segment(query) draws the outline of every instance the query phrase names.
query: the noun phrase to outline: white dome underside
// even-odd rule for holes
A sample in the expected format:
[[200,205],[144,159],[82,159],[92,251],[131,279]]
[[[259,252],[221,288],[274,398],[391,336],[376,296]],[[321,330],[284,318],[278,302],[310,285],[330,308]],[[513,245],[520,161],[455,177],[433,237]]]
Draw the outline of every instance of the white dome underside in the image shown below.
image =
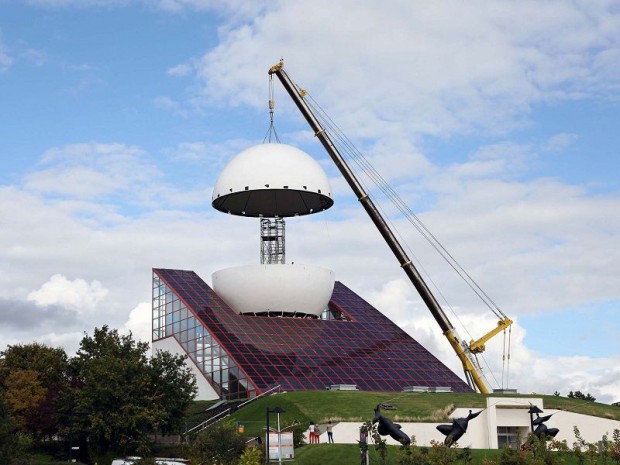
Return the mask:
[[335,276],[333,271],[316,266],[296,264],[265,264],[234,267],[217,271],[212,274],[212,283],[214,291],[237,313],[263,313],[268,312],[275,313],[320,315],[327,307],[333,292]]
[[326,174],[318,163],[306,153],[292,146],[284,144],[261,144],[246,149],[230,161],[217,179],[212,196],[212,206],[218,210],[230,214],[254,217],[285,217],[310,214],[322,211],[332,206],[331,189]]

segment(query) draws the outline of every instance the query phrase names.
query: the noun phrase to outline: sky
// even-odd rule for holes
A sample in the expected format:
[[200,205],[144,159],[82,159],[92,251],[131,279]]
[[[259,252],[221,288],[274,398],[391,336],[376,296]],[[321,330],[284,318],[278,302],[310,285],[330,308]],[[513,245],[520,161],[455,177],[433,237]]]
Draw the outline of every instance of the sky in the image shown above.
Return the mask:
[[[193,269],[209,283],[214,270],[259,262],[258,221],[223,215],[211,208],[211,193],[219,172],[241,150],[263,142],[269,126],[269,68],[283,58],[288,75],[311,95],[473,278],[512,320],[510,364],[501,355],[508,336],[497,336],[488,345],[482,364],[492,387],[512,387],[522,393],[589,392],[602,402],[620,402],[620,153],[620,2],[607,0],[567,1],[331,1],[177,0],[0,0],[0,348],[35,341],[75,352],[82,336],[105,324],[150,341],[151,267]],[[287,261],[330,267],[339,279],[391,318],[460,375],[460,363],[377,231],[279,83],[274,82],[275,125],[280,141],[305,150],[323,166],[333,187],[335,206],[324,213],[287,220]],[[367,184],[464,339],[476,338],[495,327],[496,319],[371,184]]]

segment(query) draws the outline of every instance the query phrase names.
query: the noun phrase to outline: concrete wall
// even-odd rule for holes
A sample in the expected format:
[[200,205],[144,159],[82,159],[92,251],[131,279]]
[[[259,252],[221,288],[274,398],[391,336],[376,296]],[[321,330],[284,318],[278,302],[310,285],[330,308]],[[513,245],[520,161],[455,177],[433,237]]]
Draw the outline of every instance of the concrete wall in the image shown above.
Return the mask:
[[[458,442],[459,447],[468,447],[476,449],[493,449],[498,447],[497,434],[497,426],[504,426],[518,427],[524,437],[530,432],[530,417],[527,411],[531,405],[536,405],[544,411],[544,415],[554,414],[546,424],[549,428],[556,428],[560,430],[556,440],[566,440],[570,448],[576,440],[573,431],[574,426],[578,427],[583,438],[589,442],[595,442],[601,439],[605,434],[610,438],[615,429],[620,430],[620,421],[601,418],[551,409],[545,409],[541,398],[500,398],[488,397],[487,402],[487,407],[478,417],[471,420],[467,431]],[[409,436],[415,435],[417,445],[424,446],[430,446],[432,440],[439,442],[443,442],[445,438],[436,428],[440,423],[411,423],[399,422],[402,430]],[[336,443],[356,444],[359,439],[360,422],[352,423],[340,422],[333,425],[333,436]],[[466,408],[458,408],[451,414],[451,418],[461,418],[467,416],[470,409]],[[322,432],[320,439],[321,443],[327,443],[327,437],[325,425],[319,425]],[[385,437],[388,444],[395,445],[400,444],[389,437]],[[390,411],[383,412],[386,417],[391,418]],[[473,413],[481,409],[472,408]]]
[[[185,363],[192,371],[196,378],[198,390],[196,400],[212,400],[219,399],[219,396],[190,357],[186,357]],[[169,351],[174,354],[181,355],[187,355],[183,348],[179,344],[174,337],[171,336],[164,339],[159,340],[152,343],[152,350],[154,354],[159,350]]]
[[620,421],[605,419],[569,412],[549,409],[545,410],[545,414],[554,413],[553,417],[546,423],[549,427],[556,427],[561,429],[555,439],[562,440],[566,439],[571,448],[576,438],[573,433],[573,427],[577,426],[582,437],[588,442],[596,442],[606,435],[611,439],[614,429],[620,430]]
[[[443,441],[444,437],[436,428],[437,423],[398,423],[402,425],[402,429],[408,436],[415,435],[417,444],[420,445],[430,445],[430,440]],[[341,422],[333,424],[333,435],[335,443],[356,444],[359,439],[359,429],[362,423],[354,423]],[[321,432],[320,439],[320,443],[327,443],[326,425],[319,425]],[[384,437],[389,445],[399,445],[401,444],[389,437]],[[308,442],[308,432],[306,432],[306,442]]]

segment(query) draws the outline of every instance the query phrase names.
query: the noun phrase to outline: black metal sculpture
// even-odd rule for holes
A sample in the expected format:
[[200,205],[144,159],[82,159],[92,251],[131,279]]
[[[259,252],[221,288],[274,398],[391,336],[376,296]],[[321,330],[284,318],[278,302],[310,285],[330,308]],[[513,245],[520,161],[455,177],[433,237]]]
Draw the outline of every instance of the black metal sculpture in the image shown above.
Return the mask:
[[559,432],[559,428],[548,428],[545,424],[546,421],[549,420],[552,414],[541,417],[537,412],[536,414],[536,419],[533,420],[532,423],[535,427],[533,432],[536,437],[540,439],[544,437],[550,438],[554,438]]
[[410,444],[411,440],[401,429],[401,425],[393,423],[389,418],[384,417],[381,413],[380,409],[380,405],[376,405],[378,406],[374,409],[375,415],[372,423],[378,423],[377,430],[380,436],[384,436],[388,435],[397,441],[406,446]]
[[[531,405],[530,409],[527,411],[530,415],[531,427],[532,432],[536,437],[540,439],[544,437],[553,438],[559,433],[559,429],[555,428],[548,428],[544,423],[549,420],[552,414],[540,417],[539,413],[545,413],[539,408],[535,405]],[[537,416],[534,420],[534,413]]]
[[464,435],[467,430],[469,421],[472,419],[477,417],[482,411],[482,410],[472,414],[472,410],[469,410],[469,414],[466,418],[462,418],[454,419],[451,425],[438,425],[436,429],[446,436],[444,443],[445,445],[449,446],[456,442]]

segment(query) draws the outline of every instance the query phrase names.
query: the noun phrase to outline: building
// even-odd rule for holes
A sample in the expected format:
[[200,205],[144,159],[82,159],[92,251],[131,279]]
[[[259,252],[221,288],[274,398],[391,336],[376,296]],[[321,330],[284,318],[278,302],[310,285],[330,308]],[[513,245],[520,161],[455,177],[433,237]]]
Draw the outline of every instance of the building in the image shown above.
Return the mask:
[[277,387],[281,390],[314,390],[332,387],[389,392],[396,392],[421,386],[438,390],[470,391],[469,386],[405,332],[344,285],[335,281],[334,271],[315,265],[286,262],[285,248],[285,218],[293,219],[326,211],[334,204],[331,187],[321,166],[309,155],[290,145],[269,143],[250,147],[233,158],[219,175],[212,196],[212,205],[216,210],[242,218],[258,220],[260,235],[260,264],[238,266],[217,271],[212,274],[213,289],[192,271],[153,269],[153,348],[189,355],[188,361],[199,381],[199,399],[231,399],[253,397]]
[[153,269],[153,348],[188,355],[188,362],[198,379],[200,399],[229,399],[253,397],[279,385],[281,390],[322,390],[334,385],[354,386],[365,391],[399,392],[408,387],[447,388],[455,392],[470,392],[469,386],[408,334],[343,284],[336,281],[327,309],[320,318],[267,316],[239,314],[233,310],[193,271]]
[[[458,441],[459,447],[468,447],[474,449],[500,449],[506,447],[516,448],[525,441],[532,430],[531,417],[528,411],[534,405],[544,410],[544,414],[552,416],[546,423],[547,427],[560,429],[554,439],[567,442],[570,448],[577,439],[573,427],[578,428],[583,439],[590,443],[596,443],[606,436],[611,439],[615,430],[620,430],[620,421],[553,409],[544,409],[543,399],[539,397],[521,397],[489,396],[486,400],[486,406],[478,417],[470,421],[466,432]],[[402,429],[408,436],[415,435],[417,446],[431,446],[432,442],[443,443],[445,437],[437,429],[438,423],[411,423],[400,421]],[[340,422],[333,426],[335,442],[355,444],[359,441],[359,423]],[[454,419],[466,417],[471,410],[476,411],[481,409],[456,408],[449,416]],[[388,444],[397,445],[396,441],[389,437],[385,437]],[[320,439],[322,443],[327,440],[325,432]]]

